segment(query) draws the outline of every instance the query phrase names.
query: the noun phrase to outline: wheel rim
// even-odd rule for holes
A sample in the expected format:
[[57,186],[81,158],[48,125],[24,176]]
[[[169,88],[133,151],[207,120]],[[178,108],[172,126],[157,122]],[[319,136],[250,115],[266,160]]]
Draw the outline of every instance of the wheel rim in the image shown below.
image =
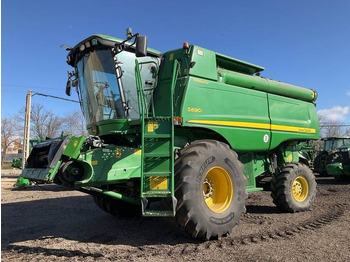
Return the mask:
[[292,195],[295,200],[299,202],[301,202],[305,200],[307,198],[309,189],[308,187],[308,183],[306,179],[303,177],[299,176],[295,178],[292,185]]
[[210,210],[216,213],[222,213],[226,211],[230,205],[232,201],[234,192],[234,188],[233,183],[230,176],[226,170],[217,166],[210,169],[207,173],[204,180],[203,185],[203,196],[206,204]]

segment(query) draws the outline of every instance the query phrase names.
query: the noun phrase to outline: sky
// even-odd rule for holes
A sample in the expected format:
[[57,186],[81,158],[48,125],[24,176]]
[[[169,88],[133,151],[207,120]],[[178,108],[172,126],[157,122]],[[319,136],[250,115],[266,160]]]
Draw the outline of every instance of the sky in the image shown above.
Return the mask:
[[[1,5],[1,117],[12,116],[24,108],[27,90],[57,96],[69,98],[65,94],[67,71],[73,69],[65,63],[67,52],[59,47],[63,44],[73,46],[85,38],[95,34],[105,34],[125,39],[125,29],[131,27],[133,31],[148,36],[148,46],[163,52],[174,49],[181,48],[184,41],[233,57],[265,67],[262,76],[316,90],[318,93],[317,110],[330,119],[350,124],[350,85],[348,81],[350,54],[350,0],[290,0],[280,1],[276,0],[214,1],[181,1],[159,1],[76,0],[72,1],[60,0],[2,0]],[[32,103],[40,103],[57,115],[65,115],[79,109],[79,104],[40,96],[33,96]],[[73,91],[71,99],[78,99]]]

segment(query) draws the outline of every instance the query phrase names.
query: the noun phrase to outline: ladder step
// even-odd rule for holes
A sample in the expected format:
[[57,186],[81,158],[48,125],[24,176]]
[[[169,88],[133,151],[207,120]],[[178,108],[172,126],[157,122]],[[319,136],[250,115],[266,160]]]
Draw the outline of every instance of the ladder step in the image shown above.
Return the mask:
[[167,153],[144,153],[144,157],[147,158],[170,158],[171,156]]
[[167,197],[171,196],[171,191],[165,190],[167,191],[146,191],[142,193],[142,196],[147,197]]
[[147,121],[157,121],[155,120],[162,121],[167,121],[171,120],[171,117],[165,116],[158,116],[156,117],[149,117],[144,119]]
[[151,176],[167,177],[169,177],[171,174],[171,172],[164,171],[163,173],[163,171],[155,172],[156,171],[152,172],[152,171],[150,172],[144,172],[144,175],[148,177]]
[[154,139],[163,138],[171,138],[171,135],[169,134],[152,134],[146,133],[144,136],[145,139],[150,139],[148,138],[152,139],[156,138]]
[[[149,202],[147,198],[143,197],[141,199],[142,208],[142,212],[143,216],[160,216],[171,217],[175,216],[177,203],[177,199],[173,196],[170,195],[168,201],[164,201],[162,205],[155,205],[157,206],[152,205],[152,201]],[[158,200],[163,200],[163,198],[159,198]]]
[[173,211],[171,210],[146,210],[143,214],[143,216],[148,217],[174,217],[175,215]]

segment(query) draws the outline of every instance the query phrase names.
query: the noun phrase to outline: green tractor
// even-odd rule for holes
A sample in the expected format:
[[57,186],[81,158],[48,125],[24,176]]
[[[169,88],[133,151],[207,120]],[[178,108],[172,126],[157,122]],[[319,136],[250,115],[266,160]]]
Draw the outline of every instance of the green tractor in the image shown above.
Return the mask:
[[146,47],[147,38],[128,30],[126,40],[103,35],[93,35],[68,50],[67,63],[74,68],[69,74],[66,91],[69,96],[72,88],[76,86],[90,136],[68,136],[54,139],[40,143],[33,148],[21,176],[34,181],[62,184],[91,195],[99,208],[115,216],[144,216],[167,217],[191,237],[199,239],[213,239],[229,234],[245,211],[245,201],[248,192],[264,190],[259,185],[260,177],[271,177],[271,194],[273,201],[281,211],[290,212],[306,211],[312,207],[316,192],[316,181],[304,158],[298,152],[298,143],[319,138],[319,128],[315,106],[317,95],[315,91],[268,79],[258,76],[265,68],[186,43],[181,48],[163,53]]
[[323,147],[322,151],[319,152],[315,158],[314,163],[314,170],[315,172],[320,174],[321,175],[328,175],[333,176],[333,173],[338,171],[331,171],[331,167],[330,170],[330,174],[328,171],[327,165],[336,162],[340,159],[342,154],[338,149],[344,146],[346,146],[345,147],[350,145],[350,138],[348,137],[328,137],[320,140],[323,141]]
[[[43,139],[30,139],[29,142],[29,151],[31,151],[33,147],[34,146],[38,143],[39,143],[48,139],[49,138],[45,138]],[[22,158],[14,158],[12,162],[12,167],[19,168],[23,167],[22,166]]]
[[326,166],[327,174],[339,180],[349,180],[350,178],[350,140],[349,138],[349,143],[346,145],[340,146],[335,152],[331,162]]

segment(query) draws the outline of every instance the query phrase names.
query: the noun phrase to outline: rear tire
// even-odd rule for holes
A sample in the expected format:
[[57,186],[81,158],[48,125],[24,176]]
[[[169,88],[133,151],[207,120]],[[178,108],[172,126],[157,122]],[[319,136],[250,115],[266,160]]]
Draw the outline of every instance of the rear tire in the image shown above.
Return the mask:
[[305,165],[301,163],[288,163],[282,168],[281,172],[272,176],[271,185],[271,195],[273,199],[274,204],[282,211],[287,212],[297,212],[310,210],[314,202],[316,194],[316,183],[315,178],[311,170]]
[[243,173],[243,166],[238,160],[237,154],[230,149],[228,145],[218,141],[212,140],[201,140],[194,142],[180,151],[179,157],[175,163],[175,196],[178,201],[176,209],[175,223],[185,232],[194,238],[207,239],[218,238],[230,234],[232,230],[239,222],[241,214],[246,211],[244,203],[247,196],[245,188],[246,179]]

